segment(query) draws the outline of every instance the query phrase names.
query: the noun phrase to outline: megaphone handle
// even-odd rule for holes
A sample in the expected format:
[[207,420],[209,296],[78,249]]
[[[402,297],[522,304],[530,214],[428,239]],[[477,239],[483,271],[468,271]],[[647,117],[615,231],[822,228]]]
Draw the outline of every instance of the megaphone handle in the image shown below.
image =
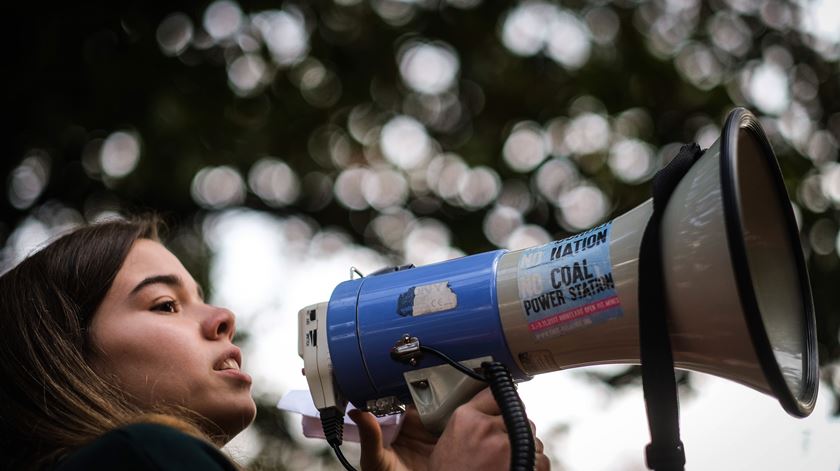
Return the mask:
[[652,442],[646,447],[646,462],[649,469],[660,471],[683,470],[685,463],[684,446],[680,439],[678,395],[674,371],[674,364],[667,322],[667,304],[662,290],[663,282],[660,227],[665,208],[671,195],[679,182],[702,153],[696,142],[682,146],[676,157],[654,177],[652,187],[654,211],[646,227],[640,248],[639,261],[639,307],[640,353],[644,396]]

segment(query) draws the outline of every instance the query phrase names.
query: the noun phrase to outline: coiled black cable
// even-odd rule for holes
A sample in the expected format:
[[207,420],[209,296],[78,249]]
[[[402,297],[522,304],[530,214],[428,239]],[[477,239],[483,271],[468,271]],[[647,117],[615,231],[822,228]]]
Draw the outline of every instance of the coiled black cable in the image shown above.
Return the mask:
[[535,444],[533,435],[525,409],[509,371],[501,362],[483,362],[481,366],[484,373],[483,377],[469,368],[453,359],[436,349],[422,344],[419,350],[434,354],[456,369],[472,378],[489,383],[493,395],[500,408],[509,438],[511,450],[511,456],[510,471],[534,471],[536,462]]
[[482,367],[494,397],[500,408],[508,434],[511,448],[511,454],[510,471],[534,471],[536,459],[534,438],[524,406],[519,396],[510,373],[501,362],[483,362]]

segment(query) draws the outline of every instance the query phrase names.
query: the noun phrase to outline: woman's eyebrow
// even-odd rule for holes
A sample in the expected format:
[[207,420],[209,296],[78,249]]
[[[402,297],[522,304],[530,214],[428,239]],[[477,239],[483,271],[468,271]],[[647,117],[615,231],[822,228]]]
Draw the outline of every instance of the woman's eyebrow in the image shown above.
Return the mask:
[[[159,284],[163,284],[175,288],[184,289],[184,284],[179,276],[171,274],[165,275],[158,275],[147,277],[135,286],[130,293],[130,295],[134,295],[141,290],[150,285]],[[198,297],[202,300],[204,300],[204,292],[200,285],[196,285],[196,290]]]

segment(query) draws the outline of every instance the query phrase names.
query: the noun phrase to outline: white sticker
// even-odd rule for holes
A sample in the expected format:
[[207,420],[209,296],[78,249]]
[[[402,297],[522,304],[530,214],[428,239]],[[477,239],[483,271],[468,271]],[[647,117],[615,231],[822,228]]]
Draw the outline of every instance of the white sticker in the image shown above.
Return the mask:
[[616,292],[609,252],[611,221],[580,234],[524,251],[520,259],[518,275],[518,287],[522,307],[529,329],[537,340],[558,336],[579,328],[608,321],[623,315],[623,310]]
[[457,307],[457,296],[449,286],[447,281],[414,287],[401,295],[398,304],[398,311],[400,315],[407,316],[407,315],[416,316],[449,310]]

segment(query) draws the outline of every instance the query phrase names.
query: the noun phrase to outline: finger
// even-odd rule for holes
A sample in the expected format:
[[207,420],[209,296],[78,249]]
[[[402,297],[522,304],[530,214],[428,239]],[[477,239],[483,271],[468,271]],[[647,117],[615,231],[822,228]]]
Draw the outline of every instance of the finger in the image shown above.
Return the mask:
[[533,436],[536,437],[536,426],[534,422],[530,420],[529,419],[529,424]]
[[348,415],[358,427],[361,447],[361,458],[362,468],[369,469],[374,469],[376,463],[381,463],[384,458],[384,454],[382,432],[379,424],[373,414],[355,409],[348,411]]
[[474,396],[466,405],[478,411],[488,415],[499,415],[502,413],[489,388],[485,388]]
[[404,426],[409,426],[407,425],[416,426],[422,429],[423,425],[419,413],[414,405],[407,405],[403,417],[403,422]]
[[537,454],[539,454],[543,453],[544,449],[544,445],[542,441],[538,438],[535,438],[534,443],[535,441],[535,450]]
[[537,471],[549,471],[551,466],[550,465],[550,461],[548,457],[541,453],[536,454],[536,467]]
[[437,442],[438,436],[429,432],[424,426],[417,410],[413,405],[408,405],[406,409],[400,431],[400,437],[410,438],[424,442],[433,444]]

